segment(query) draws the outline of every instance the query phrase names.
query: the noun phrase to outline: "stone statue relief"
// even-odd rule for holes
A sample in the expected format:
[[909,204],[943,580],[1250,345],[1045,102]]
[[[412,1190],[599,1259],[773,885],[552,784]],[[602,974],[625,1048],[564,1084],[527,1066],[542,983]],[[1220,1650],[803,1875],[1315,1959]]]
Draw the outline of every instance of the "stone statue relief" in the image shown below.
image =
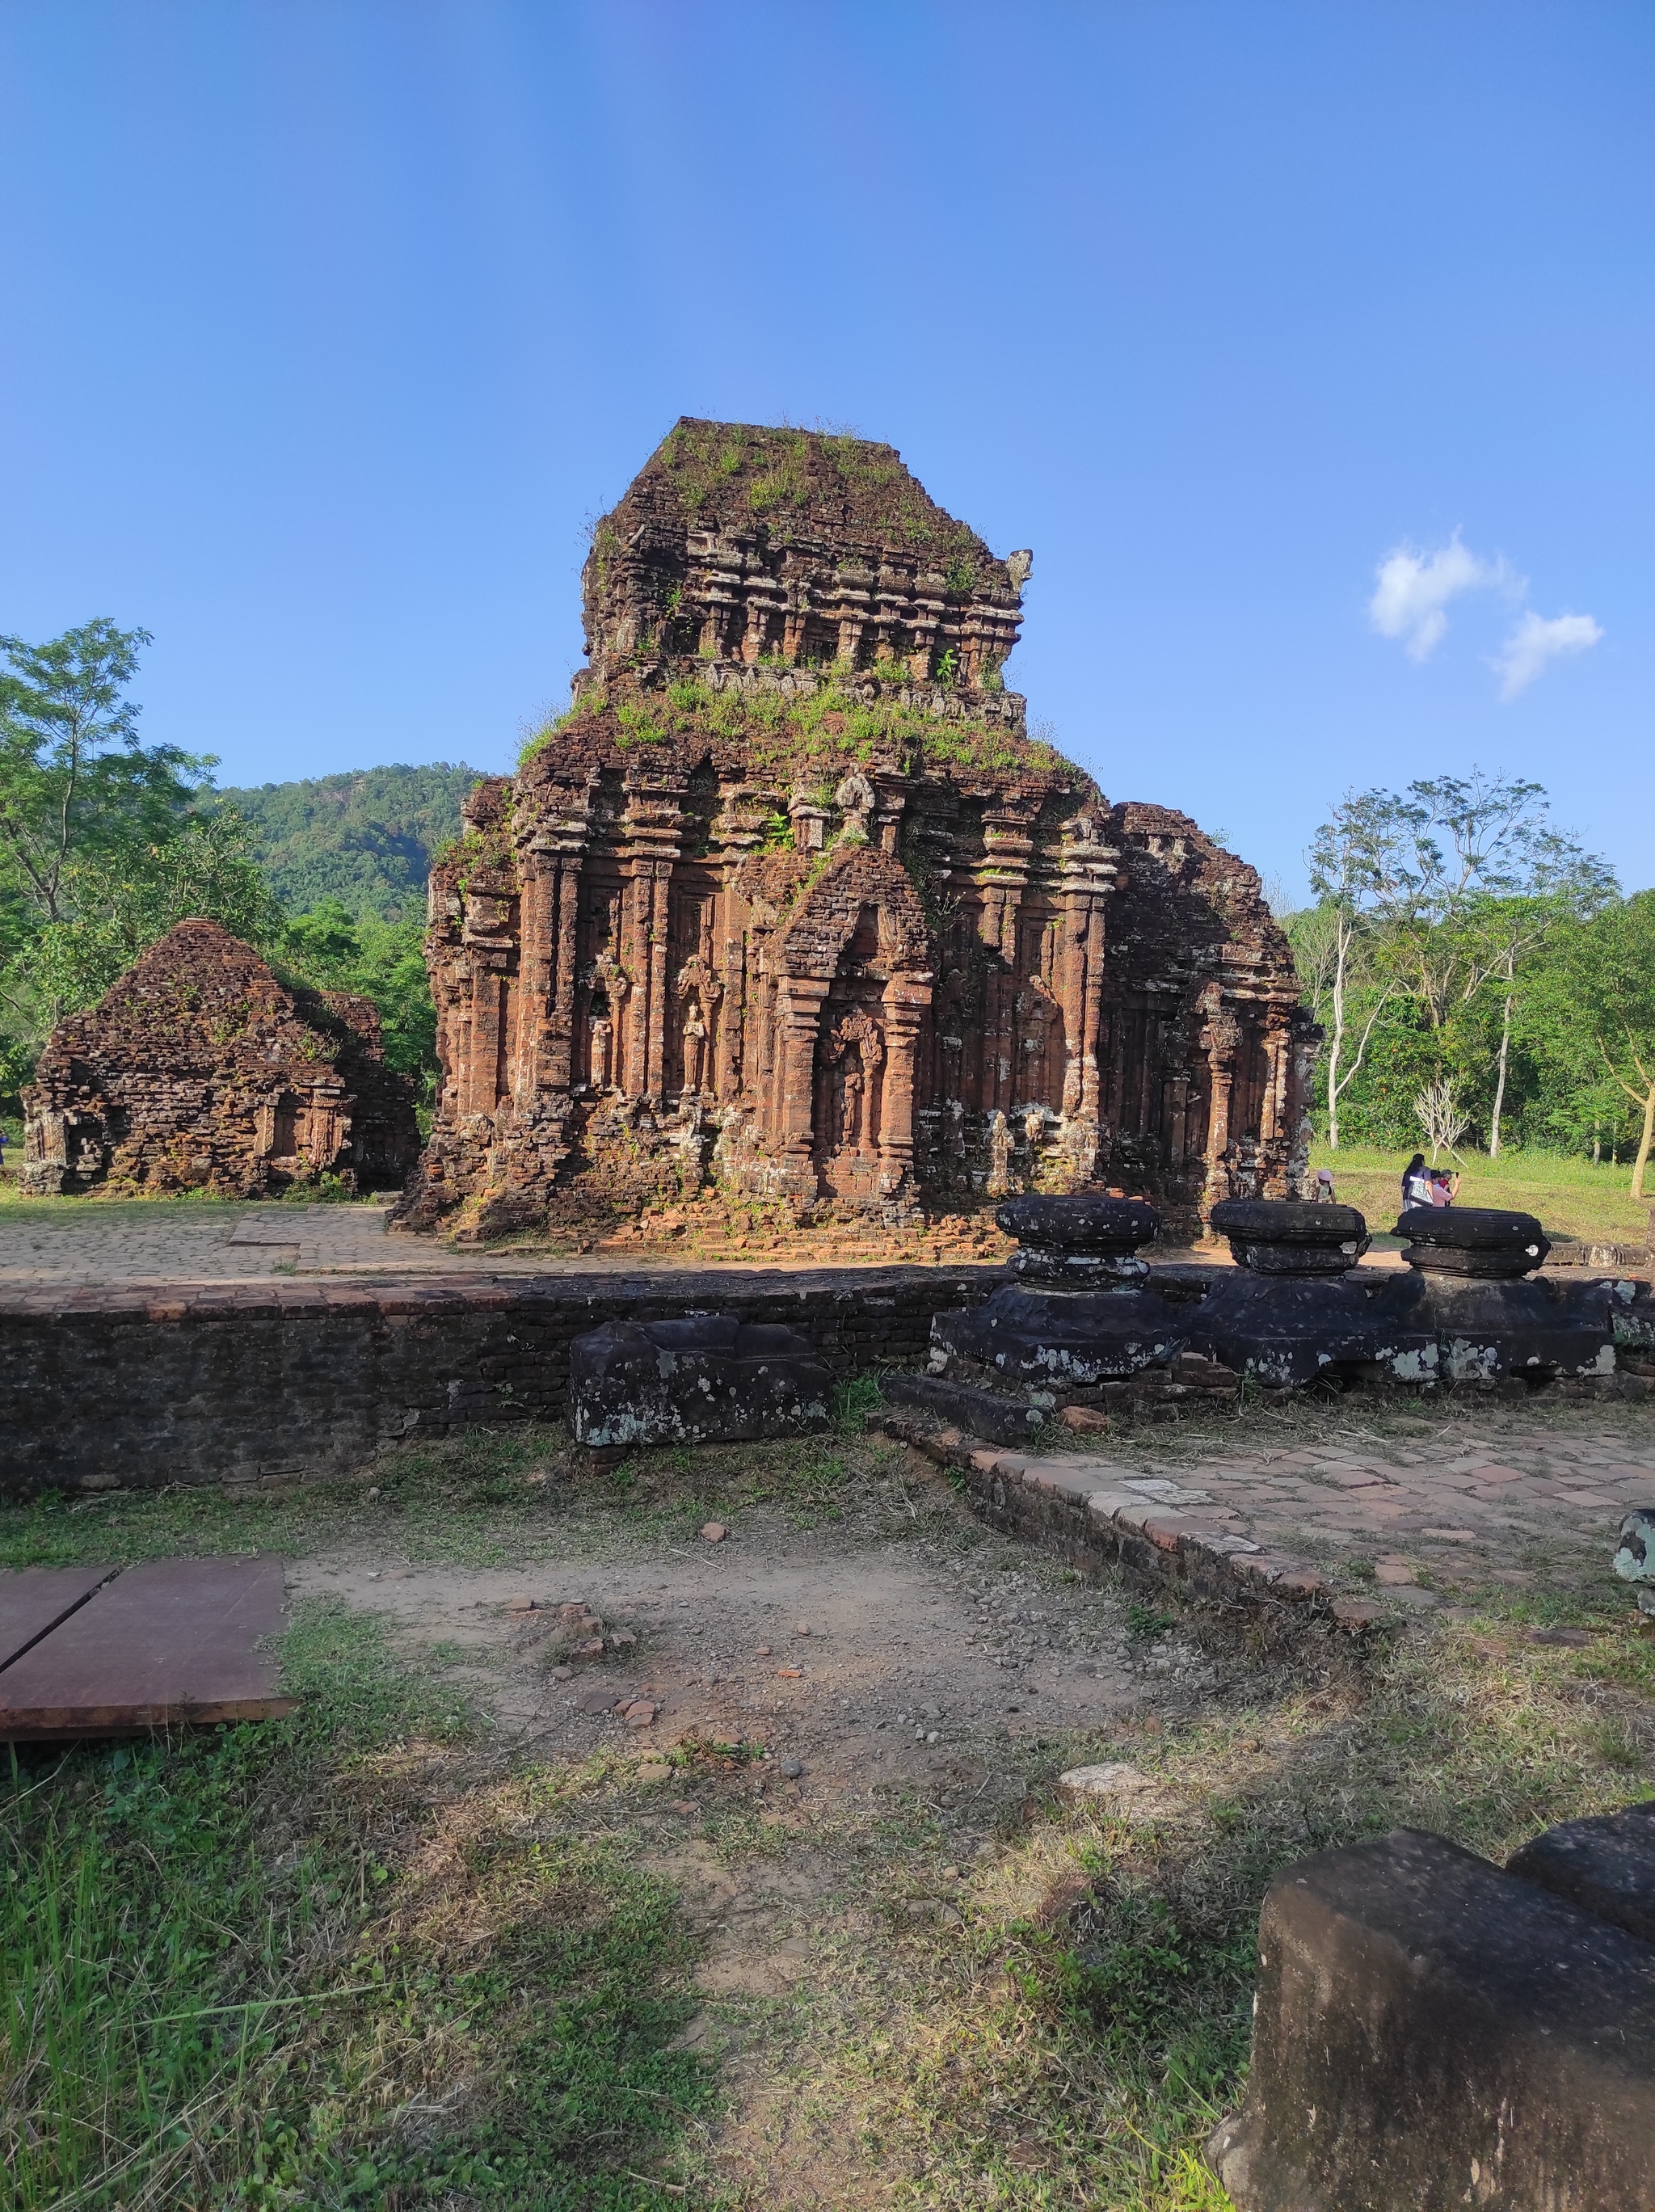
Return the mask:
[[604,1093],[621,1087],[617,1032],[621,1006],[631,988],[630,979],[607,946],[593,961],[582,980],[590,992],[588,1018],[588,1080],[593,1091]]
[[[704,951],[693,955],[683,963],[676,980],[675,991],[681,1004],[680,1039],[683,1097],[700,1097],[712,1088],[712,1039],[714,1013],[723,989]],[[704,946],[711,941],[704,931]]]
[[595,1090],[605,1093],[615,1087],[613,1063],[614,1028],[604,1001],[599,1000],[591,1019],[589,1035],[589,1081]]
[[834,1033],[828,1054],[833,1075],[833,1138],[838,1150],[862,1152],[870,1150],[872,1088],[884,1058],[882,1035],[876,1022],[864,1011],[858,1010],[842,1021]]

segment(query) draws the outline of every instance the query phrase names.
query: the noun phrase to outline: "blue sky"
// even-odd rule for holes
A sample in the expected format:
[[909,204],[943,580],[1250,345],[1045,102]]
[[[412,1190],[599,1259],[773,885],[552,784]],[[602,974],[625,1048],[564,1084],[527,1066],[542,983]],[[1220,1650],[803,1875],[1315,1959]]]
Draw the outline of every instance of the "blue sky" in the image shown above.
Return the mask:
[[1310,834],[1343,789],[1481,766],[1532,775],[1631,887],[1655,881],[1652,499],[1655,13],[1646,4],[1092,4],[747,0],[1,0],[0,629],[44,637],[97,613],[155,633],[138,685],[146,734],[221,754],[223,782],[264,781],[398,760],[509,764],[522,723],[561,698],[580,654],[577,583],[586,518],[609,504],[677,415],[833,422],[896,443],[933,494],[1002,551],[1035,549],[1015,683],[1108,793],[1183,806],[1295,892]]

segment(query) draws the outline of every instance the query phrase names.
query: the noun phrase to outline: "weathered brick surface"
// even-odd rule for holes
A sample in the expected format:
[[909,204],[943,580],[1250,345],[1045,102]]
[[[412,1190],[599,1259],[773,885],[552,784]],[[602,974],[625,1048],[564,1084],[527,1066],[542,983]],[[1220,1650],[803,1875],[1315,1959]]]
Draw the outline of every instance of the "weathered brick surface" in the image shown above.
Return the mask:
[[25,1093],[24,1187],[38,1194],[82,1194],[100,1188],[151,1194],[197,1188],[225,1196],[258,1198],[336,1172],[351,1186],[398,1184],[418,1151],[411,1082],[384,1064],[379,1013],[370,1000],[351,994],[288,988],[254,951],[210,920],[190,919],[168,932],[88,1011],[68,1016],[57,1026]]
[[297,1282],[17,1291],[0,1298],[0,1484],[12,1492],[114,1485],[144,1486],[348,1468],[396,1437],[445,1435],[464,1424],[560,1419],[567,1404],[570,1341],[609,1320],[665,1320],[709,1310],[797,1329],[840,1375],[922,1358],[935,1311],[985,1296],[1000,1271],[918,1269],[542,1279],[446,1278],[382,1285]]
[[799,433],[682,422],[597,531],[584,581],[587,654],[572,708],[511,781],[482,785],[467,803],[468,836],[433,870],[428,945],[443,1079],[433,1134],[405,1204],[411,1226],[459,1213],[462,1234],[624,1214],[715,1182],[736,1197],[906,1218],[1008,1195],[1118,1182],[1152,1193],[1185,1223],[1226,1195],[1289,1195],[1302,1172],[1313,1030],[1256,873],[1169,809],[1106,801],[1084,772],[1027,734],[1024,704],[999,672],[1019,633],[1028,554],[997,561],[974,533],[936,507],[888,447]]

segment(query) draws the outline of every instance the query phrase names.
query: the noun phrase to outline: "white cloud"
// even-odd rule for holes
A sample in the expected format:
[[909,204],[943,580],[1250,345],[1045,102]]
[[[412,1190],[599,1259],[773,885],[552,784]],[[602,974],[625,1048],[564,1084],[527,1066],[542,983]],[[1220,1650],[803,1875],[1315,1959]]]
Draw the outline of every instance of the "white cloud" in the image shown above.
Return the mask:
[[1445,608],[1453,599],[1468,591],[1523,586],[1513,578],[1504,560],[1485,561],[1464,547],[1457,532],[1447,544],[1423,555],[1403,546],[1396,548],[1380,562],[1368,612],[1375,629],[1384,636],[1402,641],[1410,658],[1422,662],[1441,640],[1448,626]]
[[1549,660],[1582,652],[1596,645],[1605,634],[1600,624],[1590,616],[1566,614],[1546,619],[1531,611],[1525,612],[1506,639],[1493,665],[1500,678],[1500,699],[1513,700],[1542,673]]

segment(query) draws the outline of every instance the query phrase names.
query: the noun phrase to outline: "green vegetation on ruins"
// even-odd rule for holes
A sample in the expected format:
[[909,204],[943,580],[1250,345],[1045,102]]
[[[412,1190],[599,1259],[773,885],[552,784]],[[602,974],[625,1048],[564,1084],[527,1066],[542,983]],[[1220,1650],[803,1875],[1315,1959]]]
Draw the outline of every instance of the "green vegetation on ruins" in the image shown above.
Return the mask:
[[670,483],[688,518],[716,517],[732,524],[763,522],[773,540],[785,538],[789,523],[808,529],[814,520],[859,532],[872,540],[931,555],[953,591],[968,592],[999,565],[976,533],[936,505],[891,446],[830,428],[730,424],[683,417],[640,473],[640,485],[660,475]]
[[755,778],[837,777],[854,767],[880,764],[903,775],[1016,775],[1087,781],[1054,747],[995,719],[941,716],[901,702],[896,686],[882,687],[872,701],[864,700],[847,672],[832,672],[811,692],[713,687],[694,678],[621,698],[591,693],[529,739],[519,759],[524,769],[540,760],[637,759],[642,766],[653,749],[676,765],[737,751]]

